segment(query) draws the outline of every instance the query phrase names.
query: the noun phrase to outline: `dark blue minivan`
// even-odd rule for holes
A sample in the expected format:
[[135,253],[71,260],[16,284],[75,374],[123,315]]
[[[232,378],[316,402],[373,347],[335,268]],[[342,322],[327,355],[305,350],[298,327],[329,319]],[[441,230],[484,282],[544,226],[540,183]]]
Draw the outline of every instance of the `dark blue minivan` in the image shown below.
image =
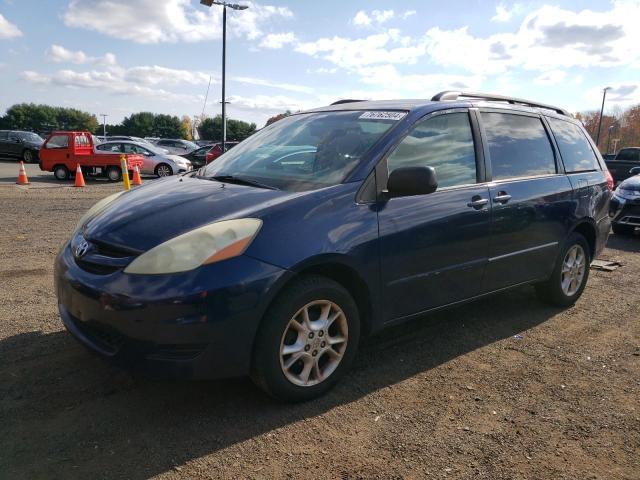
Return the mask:
[[580,297],[588,278],[590,261],[603,249],[610,228],[609,205],[613,182],[595,145],[578,122],[560,108],[503,96],[447,91],[427,101],[347,101],[290,116],[270,125],[196,172],[147,183],[144,187],[103,199],[86,214],[56,259],[55,276],[60,315],[67,329],[89,348],[124,365],[196,378],[250,375],[260,387],[277,398],[296,401],[317,397],[337,382],[352,363],[361,337],[428,312],[521,285],[533,283],[542,299],[560,306],[570,306]]

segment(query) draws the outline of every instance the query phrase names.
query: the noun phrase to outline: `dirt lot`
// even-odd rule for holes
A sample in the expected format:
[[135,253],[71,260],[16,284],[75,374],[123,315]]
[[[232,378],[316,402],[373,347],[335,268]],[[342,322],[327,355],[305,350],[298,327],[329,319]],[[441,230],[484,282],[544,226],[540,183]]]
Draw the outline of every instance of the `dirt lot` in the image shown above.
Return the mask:
[[74,478],[346,478],[640,479],[640,238],[611,237],[603,258],[619,260],[625,266],[612,273],[593,271],[584,295],[575,307],[564,311],[540,305],[529,287],[422,319],[367,340],[352,372],[339,387],[318,401],[295,406],[273,403],[244,379],[197,383],[149,380],[116,370],[88,353],[60,326],[52,282],[53,258],[83,212],[96,200],[119,188],[115,185],[96,185],[80,191],[69,188],[18,188],[8,184],[0,190],[0,479]]

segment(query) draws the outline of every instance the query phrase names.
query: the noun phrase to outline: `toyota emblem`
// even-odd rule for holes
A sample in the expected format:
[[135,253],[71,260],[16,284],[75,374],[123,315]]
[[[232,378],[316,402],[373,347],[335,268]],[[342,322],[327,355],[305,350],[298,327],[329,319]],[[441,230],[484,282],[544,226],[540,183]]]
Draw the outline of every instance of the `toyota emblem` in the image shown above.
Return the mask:
[[89,243],[85,240],[82,240],[75,248],[75,252],[74,252],[76,257],[81,257],[86,254],[90,247]]

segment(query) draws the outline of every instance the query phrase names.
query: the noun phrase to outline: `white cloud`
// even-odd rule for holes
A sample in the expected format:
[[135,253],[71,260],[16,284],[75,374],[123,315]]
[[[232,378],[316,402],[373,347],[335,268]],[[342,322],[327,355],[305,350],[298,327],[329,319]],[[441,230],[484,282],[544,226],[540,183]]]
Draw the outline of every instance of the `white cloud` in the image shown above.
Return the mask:
[[511,9],[507,8],[504,4],[500,4],[496,6],[496,14],[491,19],[491,21],[496,22],[508,22],[513,16],[516,13],[521,9],[521,4],[514,4]]
[[436,26],[428,31],[425,39],[431,59],[439,65],[460,67],[475,73],[500,73],[514,67],[520,67],[531,70],[544,71],[575,67],[612,67],[640,63],[640,49],[636,48],[640,41],[640,32],[637,28],[637,19],[640,15],[640,4],[636,2],[615,2],[609,11],[597,12],[586,10],[576,12],[556,7],[544,6],[528,15],[515,33],[499,33],[484,37],[473,37],[466,27],[450,30],[443,30]]
[[416,14],[417,13],[416,10],[408,10],[402,13],[401,17],[403,20],[408,18]]
[[[145,44],[169,42],[195,42],[220,38],[222,27],[222,8],[214,6],[210,8],[194,4],[189,0],[139,0],[135,2],[128,0],[71,0],[63,16],[64,23],[70,27],[94,30],[109,36]],[[271,24],[278,18],[290,18],[294,15],[289,8],[264,5],[248,1],[249,9],[238,12],[232,10],[228,10],[228,31],[230,35],[243,36],[251,41],[263,36],[262,25]]]
[[115,55],[111,53],[107,53],[102,57],[93,57],[89,56],[82,51],[71,51],[59,45],[54,44],[46,51],[46,55],[49,60],[56,63],[63,63],[84,64],[91,63],[107,65],[116,65],[116,59]]
[[[640,103],[640,82],[636,81],[630,81],[628,82],[615,82],[607,85],[612,88],[607,92],[606,99],[606,105],[617,104],[622,106],[627,105],[634,105]],[[591,105],[598,106],[602,100],[603,90],[602,88],[592,88],[587,91],[584,97]]]
[[23,35],[19,28],[14,24],[10,22],[0,13],[0,39],[8,39],[20,37]]
[[374,10],[369,14],[363,10],[359,10],[356,14],[352,21],[354,25],[359,26],[366,27],[370,26],[375,23],[380,25],[394,18],[394,10]]
[[292,43],[296,41],[296,35],[292,32],[269,34],[264,37],[260,43],[260,47],[270,49],[281,49],[284,45]]
[[299,43],[295,48],[298,52],[327,60],[341,67],[348,68],[356,68],[360,66],[391,63],[410,64],[416,63],[419,57],[425,55],[426,49],[424,42],[412,42],[410,38],[401,36],[398,29],[390,29],[385,32],[368,36],[364,38],[354,39],[336,36],[332,38],[322,38],[314,42]]
[[541,85],[555,85],[561,83],[565,80],[566,76],[566,72],[559,70],[550,70],[552,71],[545,72],[540,75],[534,79],[534,82]]

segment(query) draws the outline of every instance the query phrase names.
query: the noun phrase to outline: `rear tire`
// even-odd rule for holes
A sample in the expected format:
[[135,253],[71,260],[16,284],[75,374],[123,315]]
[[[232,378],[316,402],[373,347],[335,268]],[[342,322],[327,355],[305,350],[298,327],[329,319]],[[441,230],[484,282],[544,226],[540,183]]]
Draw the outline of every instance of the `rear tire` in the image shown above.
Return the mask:
[[632,225],[628,225],[613,223],[612,225],[612,229],[615,234],[620,235],[631,235],[634,233],[635,227]]
[[53,172],[56,179],[60,181],[64,181],[68,179],[70,175],[70,173],[67,167],[63,165],[56,165],[54,168]]
[[251,376],[254,382],[267,393],[276,399],[292,402],[306,401],[322,395],[334,386],[344,375],[352,363],[357,350],[360,334],[360,321],[357,305],[347,290],[335,281],[321,276],[311,275],[300,277],[285,288],[269,308],[263,319],[256,335]]
[[552,305],[563,307],[568,307],[574,304],[581,295],[588,281],[590,264],[590,248],[585,238],[580,234],[574,232],[567,238],[559,254],[551,277],[546,281],[536,285],[536,292],[541,300]]
[[113,166],[109,166],[106,171],[106,175],[110,182],[111,181],[116,182],[121,180],[122,178],[122,172],[120,168],[121,167]]
[[25,163],[33,163],[35,159],[35,155],[34,155],[33,151],[26,149],[23,152],[22,156]]

